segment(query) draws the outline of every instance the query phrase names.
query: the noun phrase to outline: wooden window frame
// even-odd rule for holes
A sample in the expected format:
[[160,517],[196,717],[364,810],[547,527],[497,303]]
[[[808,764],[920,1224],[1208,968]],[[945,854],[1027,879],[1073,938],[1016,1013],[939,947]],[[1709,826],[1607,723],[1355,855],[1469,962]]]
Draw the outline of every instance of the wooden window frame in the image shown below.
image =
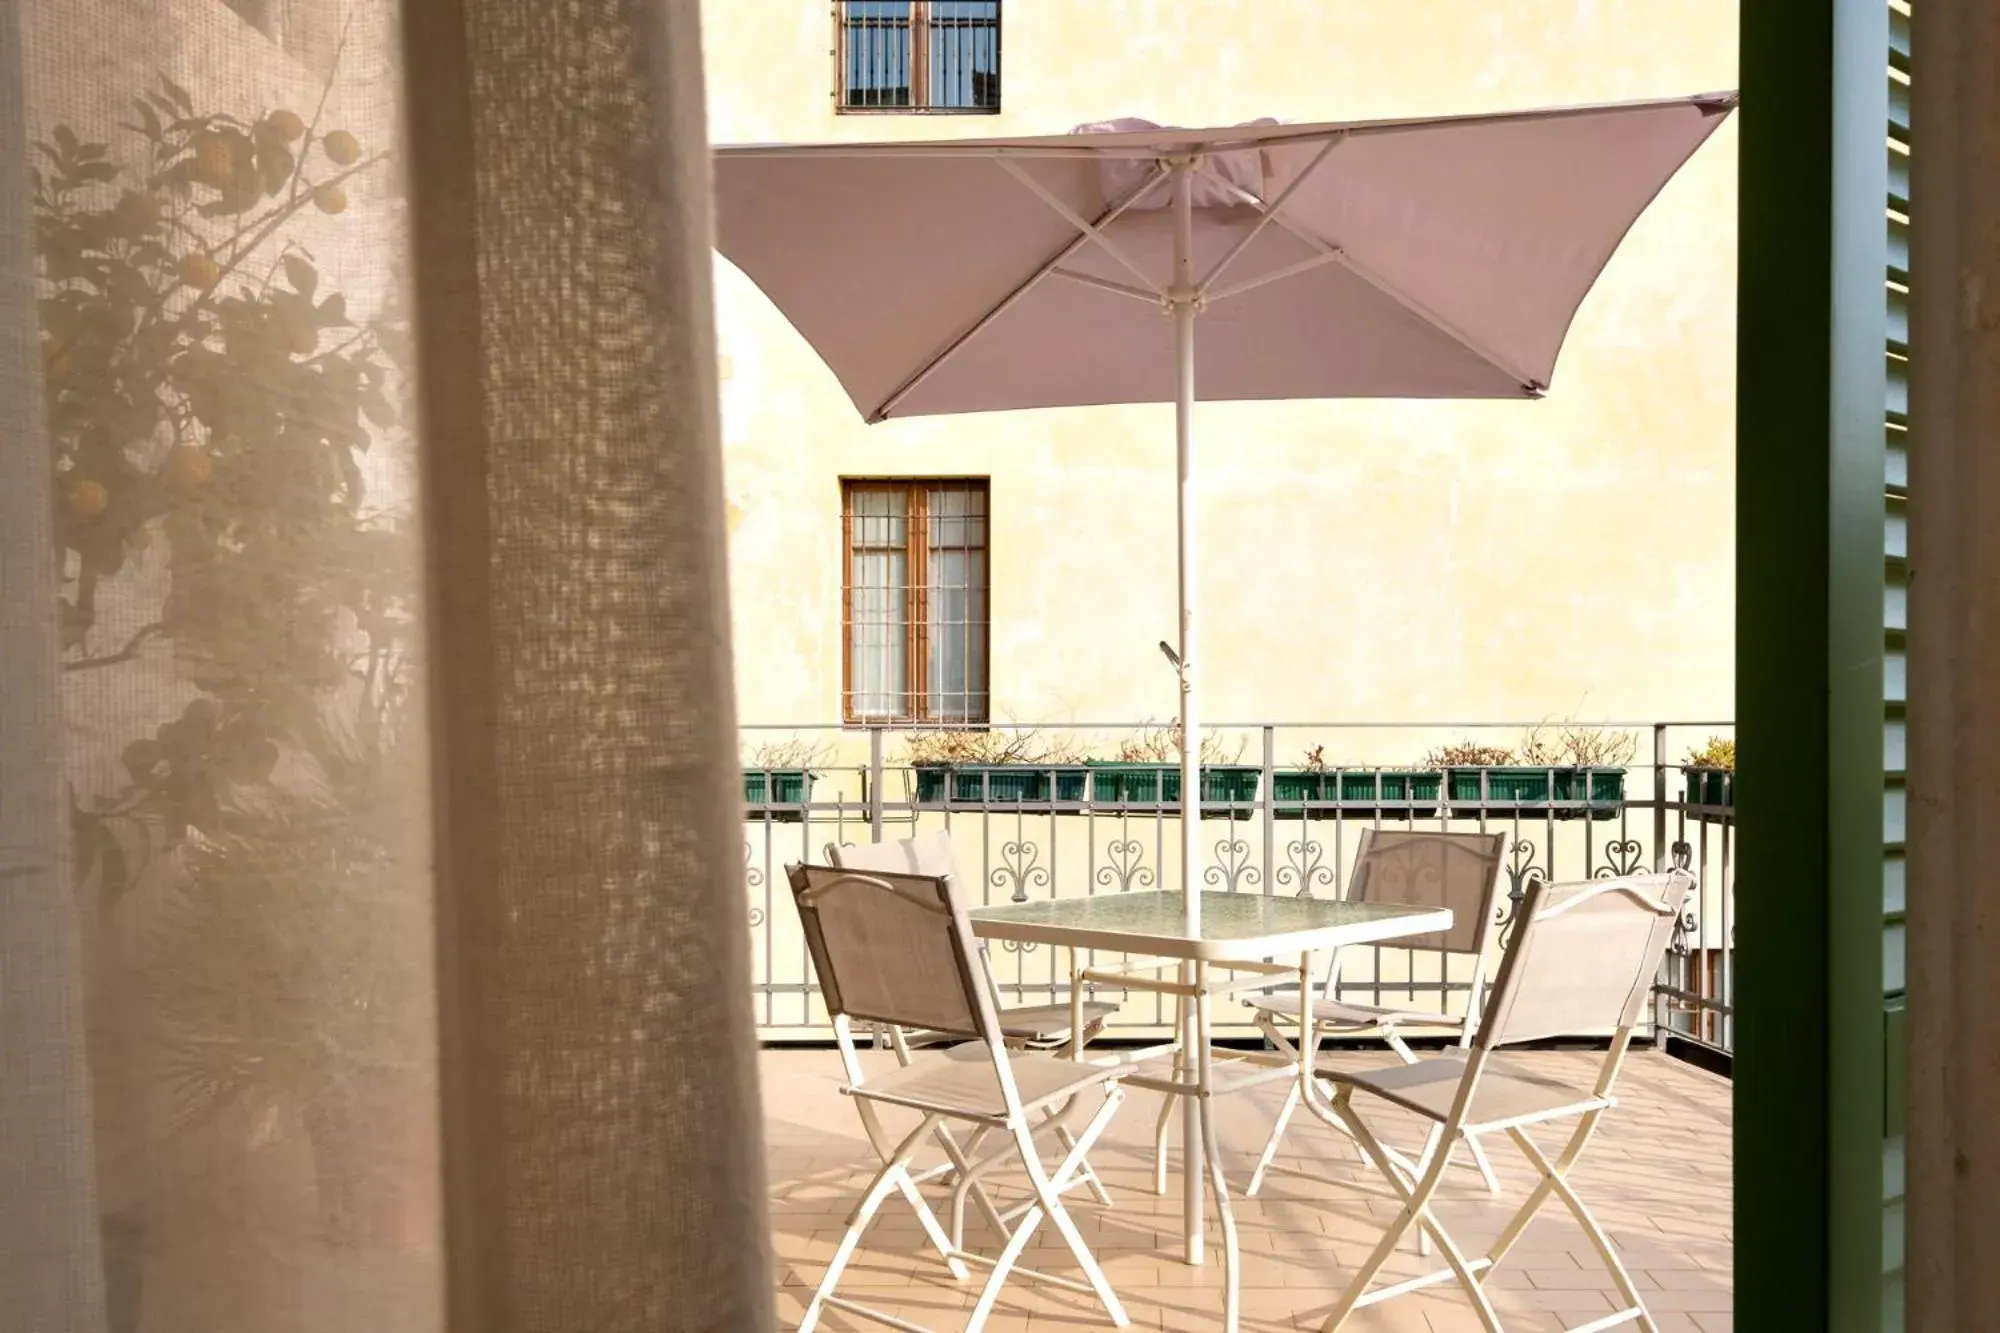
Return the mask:
[[[841,675],[840,708],[843,726],[859,728],[952,725],[977,729],[990,725],[992,692],[991,613],[993,579],[991,478],[972,476],[843,476],[840,480]],[[975,717],[941,719],[929,715],[930,642],[930,490],[952,486],[978,491],[984,496],[985,613],[980,620],[977,649],[985,674],[983,706]],[[857,491],[902,491],[904,498],[906,582],[904,709],[892,716],[859,716],[854,711],[853,613],[854,525],[853,497]]]
[[848,24],[845,10],[851,0],[834,0],[830,7],[834,29],[834,71],[832,95],[836,114],[863,116],[895,115],[990,116],[999,114],[1004,100],[1004,0],[993,0],[995,42],[993,75],[999,91],[993,106],[932,106],[930,94],[930,19],[932,0],[908,0],[911,6],[910,33],[910,104],[902,106],[852,106],[847,99]]

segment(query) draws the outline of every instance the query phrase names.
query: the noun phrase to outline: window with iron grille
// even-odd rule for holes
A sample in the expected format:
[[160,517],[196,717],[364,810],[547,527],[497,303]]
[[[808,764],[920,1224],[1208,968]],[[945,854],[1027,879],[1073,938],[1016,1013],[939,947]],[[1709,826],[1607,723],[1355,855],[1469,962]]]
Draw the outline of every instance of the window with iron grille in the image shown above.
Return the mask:
[[994,113],[1000,110],[1000,72],[1001,0],[836,0],[838,78],[837,103],[843,112]]
[[850,723],[979,723],[989,720],[988,651],[988,483],[983,480],[851,480],[843,483],[843,715]]

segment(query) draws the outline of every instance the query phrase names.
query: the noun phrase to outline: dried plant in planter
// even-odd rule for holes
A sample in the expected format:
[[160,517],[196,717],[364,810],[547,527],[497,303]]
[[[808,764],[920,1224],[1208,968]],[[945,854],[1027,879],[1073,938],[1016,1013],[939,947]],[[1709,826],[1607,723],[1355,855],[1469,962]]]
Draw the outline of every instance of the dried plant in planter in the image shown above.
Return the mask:
[[[1135,737],[1120,741],[1116,754],[1116,762],[1139,764],[1178,764],[1182,754],[1182,735],[1179,723],[1159,725],[1148,723]],[[1199,762],[1205,765],[1232,765],[1240,761],[1245,745],[1242,738],[1237,738],[1232,748],[1224,738],[1211,733],[1203,737]]]
[[1516,761],[1514,752],[1505,747],[1465,740],[1460,742],[1437,747],[1426,753],[1422,760],[1422,766],[1428,769],[1440,769],[1456,767],[1494,767],[1508,765]]
[[1520,764],[1536,767],[1620,768],[1630,764],[1637,753],[1637,743],[1632,733],[1574,724],[1563,724],[1556,727],[1543,726],[1529,729],[1518,751]]
[[902,760],[909,765],[922,767],[937,766],[1076,765],[1084,761],[1084,751],[1068,736],[1049,736],[1035,730],[1013,730],[1002,732],[983,730],[943,730],[907,733]]
[[1736,745],[1733,739],[1711,736],[1702,748],[1690,751],[1684,762],[1685,766],[1715,769],[1733,773],[1736,765]]
[[829,765],[836,756],[836,749],[831,742],[816,742],[795,737],[780,741],[762,742],[750,748],[743,767],[753,770],[810,770]]

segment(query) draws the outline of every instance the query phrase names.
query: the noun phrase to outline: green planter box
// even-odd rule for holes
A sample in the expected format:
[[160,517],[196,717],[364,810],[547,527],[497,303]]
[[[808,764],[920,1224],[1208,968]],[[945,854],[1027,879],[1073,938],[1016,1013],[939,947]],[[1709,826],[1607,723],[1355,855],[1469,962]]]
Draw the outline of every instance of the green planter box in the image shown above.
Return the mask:
[[804,769],[747,769],[742,772],[745,804],[752,817],[782,822],[800,822],[804,816],[804,807],[809,803],[816,774]]
[[1733,771],[1715,768],[1689,766],[1682,769],[1686,785],[1685,801],[1689,814],[1699,820],[1714,822],[1733,815]]
[[1326,819],[1385,813],[1433,814],[1438,805],[1445,775],[1434,771],[1357,769],[1353,770],[1282,770],[1273,773],[1273,815],[1279,819]]
[[1082,805],[1086,798],[1087,770],[1081,765],[919,765],[915,767],[916,781],[915,804],[931,808],[1019,808],[1060,804]]
[[[1088,765],[1091,777],[1091,802],[1098,807],[1129,807],[1174,812],[1181,803],[1181,773],[1178,765],[1093,762]],[[1262,769],[1250,766],[1205,765],[1202,769],[1202,803],[1214,813],[1229,813],[1232,817],[1247,818],[1256,799]],[[1226,810],[1212,810],[1217,806],[1239,807]]]
[[[1616,817],[1623,802],[1626,772],[1623,768],[1585,769],[1575,768],[1475,767],[1449,769],[1450,800],[1454,817],[1473,818],[1484,815],[1554,814],[1557,819],[1608,819]],[[1482,777],[1484,781],[1484,804],[1482,808]]]

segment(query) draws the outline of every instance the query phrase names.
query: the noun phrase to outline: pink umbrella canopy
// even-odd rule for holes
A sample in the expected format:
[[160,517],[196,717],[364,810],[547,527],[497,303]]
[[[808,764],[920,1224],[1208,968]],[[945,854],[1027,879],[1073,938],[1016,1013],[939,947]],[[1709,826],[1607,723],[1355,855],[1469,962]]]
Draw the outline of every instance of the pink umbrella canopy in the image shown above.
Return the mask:
[[[1546,390],[1574,313],[1634,220],[1737,103],[1733,92],[1676,99],[1443,119],[1182,129],[1118,119],[1047,137],[721,148],[715,154],[718,248],[772,299],[827,363],[865,419],[1170,400],[1176,404],[1181,789],[1191,803],[1199,789],[1200,721],[1196,683],[1194,401],[1359,397],[1537,398]],[[1180,821],[1188,930],[1200,929],[1198,820]]]
[[1029,408],[1174,401],[1180,388],[1174,320],[1163,317],[1175,284],[1172,161],[1192,158],[1190,261],[1200,322],[1193,381],[1199,400],[1366,397],[1507,398],[1542,394],[1576,310],[1634,220],[1737,103],[1733,92],[1667,100],[1426,120],[1168,129],[1126,119],[1038,138],[721,148],[715,155],[718,248],[767,294],[831,368],[867,419]]

